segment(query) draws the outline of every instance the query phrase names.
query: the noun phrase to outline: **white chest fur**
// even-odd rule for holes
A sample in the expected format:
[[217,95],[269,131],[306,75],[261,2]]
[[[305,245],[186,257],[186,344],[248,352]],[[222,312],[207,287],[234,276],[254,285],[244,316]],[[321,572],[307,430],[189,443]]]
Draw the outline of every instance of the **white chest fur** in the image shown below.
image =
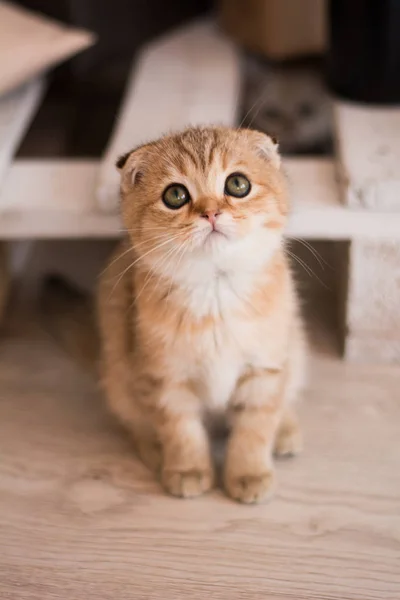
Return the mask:
[[[170,357],[170,365],[181,380],[191,380],[204,404],[211,409],[223,409],[231,398],[239,378],[248,367],[263,368],[275,368],[279,366],[276,340],[272,332],[273,325],[269,319],[257,314],[251,305],[246,305],[247,300],[243,300],[233,286],[239,284],[222,278],[213,293],[210,289],[203,299],[198,289],[196,301],[203,302],[207,307],[207,314],[215,315],[215,321],[210,325],[195,331],[183,337],[177,336],[174,342],[174,349]],[[244,302],[243,311],[236,311]]]
[[201,323],[202,318],[207,325],[192,329],[185,335],[176,335],[172,343],[173,347],[168,359],[170,368],[181,381],[191,380],[203,402],[210,408],[221,409],[229,402],[239,378],[250,365],[259,368],[277,368],[276,342],[272,331],[271,322],[252,305],[252,294],[261,275],[265,278],[268,261],[279,243],[278,238],[274,243],[254,237],[248,241],[238,245],[231,251],[218,253],[212,257],[199,257],[182,263],[177,271],[170,274],[180,291],[177,301],[185,306],[187,318]]

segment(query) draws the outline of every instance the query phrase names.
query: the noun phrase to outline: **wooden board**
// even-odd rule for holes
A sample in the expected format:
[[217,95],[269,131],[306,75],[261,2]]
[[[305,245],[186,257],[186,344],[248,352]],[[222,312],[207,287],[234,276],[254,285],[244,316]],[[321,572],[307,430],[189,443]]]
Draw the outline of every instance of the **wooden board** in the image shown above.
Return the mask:
[[[0,239],[33,238],[43,239],[76,238],[115,238],[121,234],[122,226],[117,214],[106,214],[98,210],[95,195],[95,187],[99,171],[99,162],[95,160],[59,159],[53,160],[16,160],[11,168],[0,197]],[[293,209],[287,232],[289,236],[313,239],[346,240],[356,237],[370,236],[377,239],[400,239],[400,213],[392,214],[353,210],[342,205],[339,199],[332,160],[322,158],[292,158],[285,161],[285,168],[288,176]]]
[[[28,127],[35,113],[44,92],[44,82],[43,78],[37,78],[4,96],[0,97],[0,190],[1,190],[4,178],[10,166],[11,162],[20,142]],[[0,197],[0,210],[1,208],[1,195]]]
[[376,211],[395,211],[400,212],[400,176],[399,172],[400,154],[400,107],[379,107],[341,101],[335,101],[334,106],[334,117],[335,133],[337,141],[338,163],[342,185],[343,201],[351,207]]
[[19,317],[4,335],[0,348],[0,597],[5,600],[175,600],[180,597],[201,600],[398,600],[400,587],[400,405],[398,398],[400,371],[395,369],[345,365],[330,353],[314,355],[310,370],[312,377],[301,412],[307,444],[303,456],[278,464],[279,487],[276,498],[264,506],[241,506],[228,499],[219,489],[200,499],[183,501],[165,496],[152,476],[134,457],[131,443],[104,410],[97,385],[70,362],[36,326]]

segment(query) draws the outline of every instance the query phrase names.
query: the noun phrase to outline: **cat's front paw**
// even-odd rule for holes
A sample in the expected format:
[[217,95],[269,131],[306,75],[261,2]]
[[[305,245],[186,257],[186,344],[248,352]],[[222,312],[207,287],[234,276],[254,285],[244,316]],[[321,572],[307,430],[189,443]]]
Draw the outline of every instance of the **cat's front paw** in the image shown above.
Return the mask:
[[239,474],[234,472],[225,474],[225,486],[228,493],[233,499],[246,504],[258,503],[267,499],[271,496],[274,490],[274,471],[272,469],[256,474]]
[[166,490],[171,494],[178,497],[187,498],[192,498],[200,495],[208,491],[213,487],[214,481],[214,472],[210,469],[200,469],[195,468],[182,471],[164,470],[162,474],[162,483]]

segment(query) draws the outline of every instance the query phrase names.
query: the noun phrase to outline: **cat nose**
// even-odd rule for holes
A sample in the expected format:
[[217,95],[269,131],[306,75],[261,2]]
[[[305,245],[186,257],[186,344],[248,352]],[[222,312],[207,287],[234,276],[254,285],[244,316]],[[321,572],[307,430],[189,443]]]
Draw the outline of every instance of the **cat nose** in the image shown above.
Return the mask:
[[215,225],[217,217],[221,214],[221,211],[217,210],[207,210],[209,211],[204,211],[201,215],[201,217],[209,221],[213,228],[215,228]]

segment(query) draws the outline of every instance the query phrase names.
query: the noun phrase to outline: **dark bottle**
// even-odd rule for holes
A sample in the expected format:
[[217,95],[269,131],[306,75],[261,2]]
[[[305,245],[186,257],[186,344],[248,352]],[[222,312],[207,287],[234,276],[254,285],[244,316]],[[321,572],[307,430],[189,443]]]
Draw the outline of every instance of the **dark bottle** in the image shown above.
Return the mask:
[[330,0],[328,14],[328,29],[330,36],[327,60],[328,78],[330,86],[333,92],[348,99],[372,103],[400,103],[400,0]]

